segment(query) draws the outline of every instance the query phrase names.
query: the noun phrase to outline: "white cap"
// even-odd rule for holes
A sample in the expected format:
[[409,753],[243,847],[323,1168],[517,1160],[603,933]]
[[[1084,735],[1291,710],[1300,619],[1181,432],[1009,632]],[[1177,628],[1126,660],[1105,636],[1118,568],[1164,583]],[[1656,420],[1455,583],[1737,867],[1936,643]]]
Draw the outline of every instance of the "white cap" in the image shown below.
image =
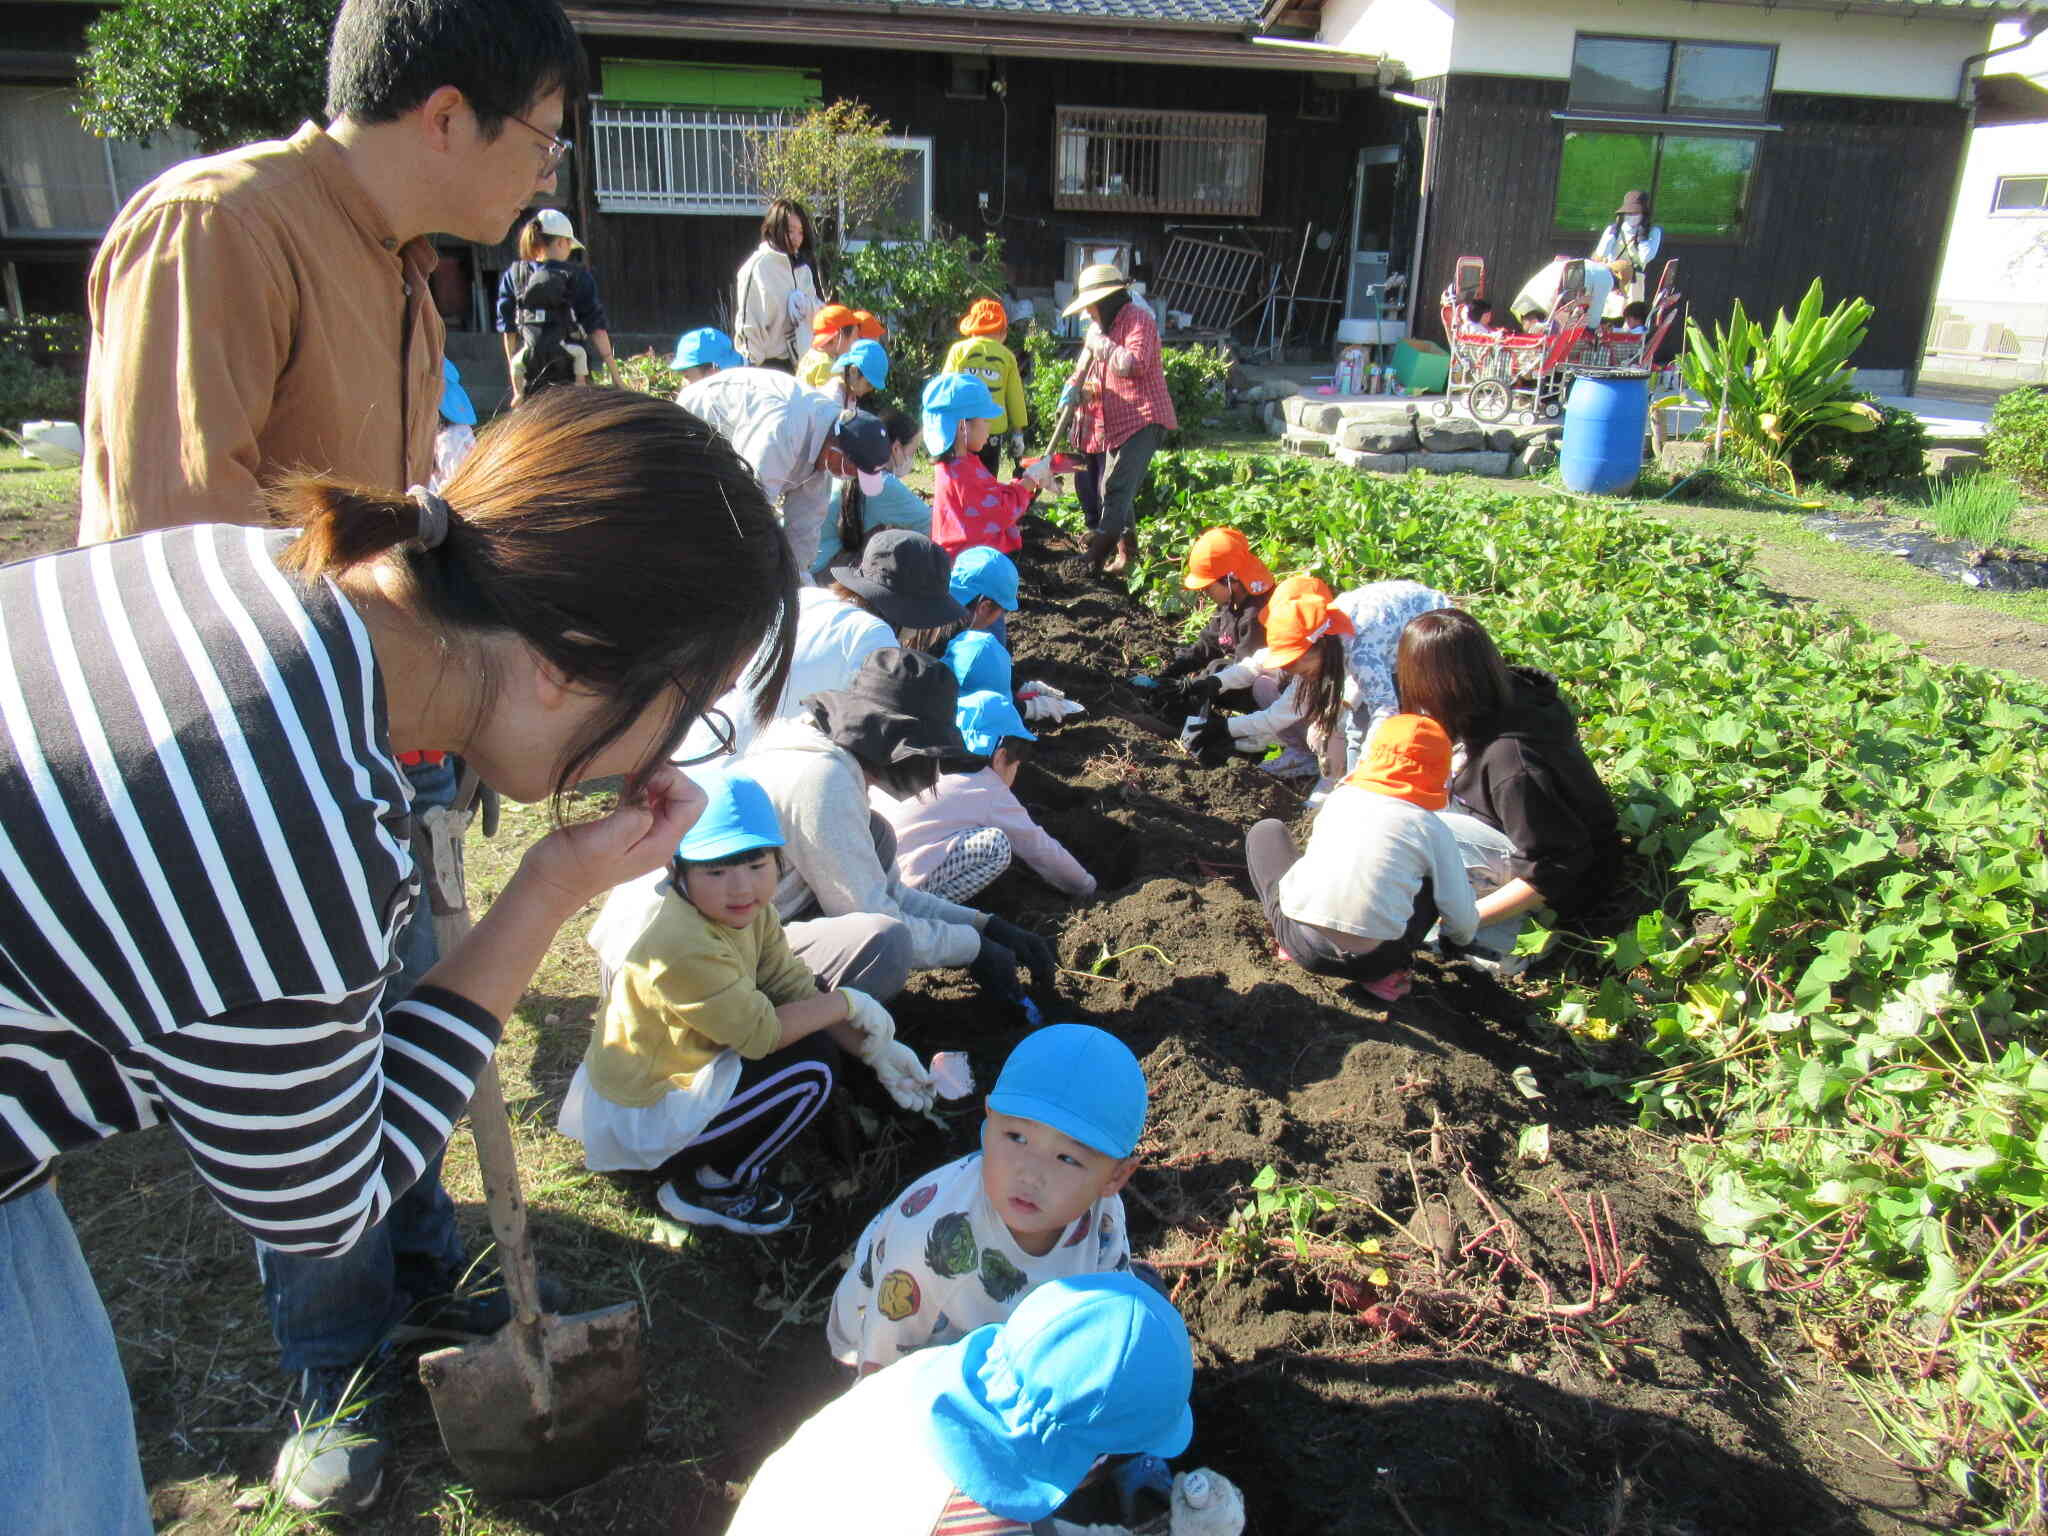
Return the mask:
[[581,248],[582,244],[575,235],[572,223],[566,214],[556,208],[544,208],[536,215],[536,221],[542,233],[550,238],[567,238],[576,248]]

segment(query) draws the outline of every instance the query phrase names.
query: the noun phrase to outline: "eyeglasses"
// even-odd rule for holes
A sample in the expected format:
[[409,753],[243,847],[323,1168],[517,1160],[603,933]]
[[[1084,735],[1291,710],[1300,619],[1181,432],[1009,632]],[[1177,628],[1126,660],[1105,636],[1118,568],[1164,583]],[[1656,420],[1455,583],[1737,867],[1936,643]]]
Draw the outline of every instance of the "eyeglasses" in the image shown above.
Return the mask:
[[718,744],[710,751],[687,758],[673,759],[675,766],[685,768],[699,766],[733,754],[736,749],[736,728],[728,715],[716,708],[706,708],[699,717],[699,722],[706,727]]
[[542,174],[553,173],[573,147],[573,141],[544,131],[515,114],[506,114],[510,119],[546,141]]

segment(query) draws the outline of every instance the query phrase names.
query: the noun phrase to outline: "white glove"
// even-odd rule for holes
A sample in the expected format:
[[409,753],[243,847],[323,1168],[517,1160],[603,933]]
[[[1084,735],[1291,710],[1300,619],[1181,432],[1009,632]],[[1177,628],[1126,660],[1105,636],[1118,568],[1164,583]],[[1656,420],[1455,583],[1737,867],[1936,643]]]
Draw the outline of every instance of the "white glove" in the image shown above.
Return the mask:
[[1035,483],[1042,489],[1049,487],[1053,478],[1050,456],[1040,458],[1024,468],[1022,472],[1022,477]]
[[800,327],[806,325],[818,306],[816,300],[808,293],[800,287],[793,287],[790,291],[787,302],[787,313],[790,320]]
[[1056,721],[1084,712],[1084,706],[1068,698],[1059,690],[1051,685],[1040,682],[1025,682],[1015,693],[1026,721]]
[[861,1053],[862,1058],[874,1071],[881,1085],[899,1107],[912,1111],[927,1111],[936,1100],[936,1088],[931,1076],[914,1051],[906,1045],[893,1039],[878,1045],[871,1040]]
[[1246,1518],[1241,1493],[1230,1481],[1212,1470],[1205,1468],[1176,1476],[1171,1500],[1170,1521],[1171,1536],[1241,1536]]
[[893,1017],[880,1003],[868,994],[852,988],[840,988],[840,993],[847,1000],[848,1010],[847,1024],[864,1037],[859,1053],[862,1060],[873,1066],[872,1051],[893,1041],[895,1036]]

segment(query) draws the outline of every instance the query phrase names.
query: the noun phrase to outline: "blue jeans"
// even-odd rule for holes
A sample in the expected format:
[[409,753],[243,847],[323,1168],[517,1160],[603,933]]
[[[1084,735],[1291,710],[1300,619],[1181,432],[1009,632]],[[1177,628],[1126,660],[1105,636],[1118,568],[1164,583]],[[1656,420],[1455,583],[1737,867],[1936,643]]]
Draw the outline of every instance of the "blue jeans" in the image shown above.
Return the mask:
[[[422,1298],[447,1291],[467,1265],[453,1203],[440,1185],[441,1154],[436,1152],[415,1184],[392,1205],[385,1221],[370,1229],[354,1247],[339,1257],[319,1258],[281,1252],[258,1243],[255,1248],[266,1304],[285,1370],[294,1375],[310,1367],[353,1367],[373,1353],[390,1329]],[[398,1002],[439,959],[430,899],[425,888],[396,946],[402,972],[387,988],[386,1002]],[[409,768],[415,814],[453,803],[457,777],[452,761]]]
[[147,1536],[153,1529],[138,1460],[131,1403],[110,1323],[53,1184],[0,1205],[0,1395],[0,1529],[8,1536],[67,1536],[84,1531],[119,1536]]

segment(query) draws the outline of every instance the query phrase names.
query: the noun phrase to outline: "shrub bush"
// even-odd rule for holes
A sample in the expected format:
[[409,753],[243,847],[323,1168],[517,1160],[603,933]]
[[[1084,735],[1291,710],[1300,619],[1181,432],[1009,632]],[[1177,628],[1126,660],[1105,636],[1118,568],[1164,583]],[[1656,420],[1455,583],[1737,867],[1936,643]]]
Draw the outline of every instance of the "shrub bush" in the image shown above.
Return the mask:
[[637,355],[616,359],[613,373],[620,386],[673,401],[684,384],[680,373],[671,366],[669,357],[651,348]]
[[77,372],[60,360],[82,359],[85,345],[84,320],[74,316],[29,316],[20,321],[0,321],[0,427],[15,431],[28,419],[59,419],[83,422],[83,383]]
[[2048,389],[2031,387],[2010,391],[1999,399],[1993,410],[1985,455],[1989,464],[2037,495],[2048,495]]
[[1872,431],[1846,431],[1833,427],[1818,427],[1794,445],[1786,460],[1799,484],[1858,494],[1879,490],[1903,480],[1917,479],[1923,473],[1926,438],[1924,423],[1910,411],[1881,406],[1868,394],[1852,393],[1842,397],[1845,402],[1866,404],[1883,418]]
[[947,349],[960,339],[956,325],[976,298],[1001,296],[1006,287],[1000,238],[989,234],[979,244],[965,236],[889,245],[871,243],[845,260],[841,271],[838,302],[877,314],[889,328],[883,344],[890,358],[890,379],[883,394],[914,414],[926,382],[939,371]]

